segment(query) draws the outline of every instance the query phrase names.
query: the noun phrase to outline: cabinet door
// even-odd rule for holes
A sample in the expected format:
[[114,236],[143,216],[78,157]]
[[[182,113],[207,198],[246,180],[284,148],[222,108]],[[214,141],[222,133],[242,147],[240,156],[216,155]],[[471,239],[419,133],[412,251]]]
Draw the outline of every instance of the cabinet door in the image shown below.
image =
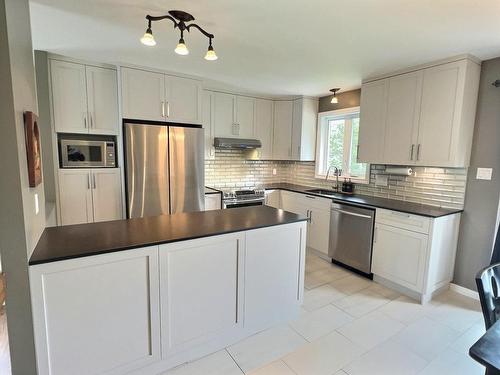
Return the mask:
[[281,202],[281,191],[279,190],[273,190],[271,191],[266,191],[265,194],[265,205],[279,209],[282,207]]
[[329,206],[325,208],[326,209],[313,207],[309,207],[310,224],[308,225],[307,242],[307,246],[312,248],[328,256],[329,239],[330,225],[330,211]]
[[281,191],[281,202],[283,210],[302,215],[307,216],[307,205],[303,201],[302,194],[285,191]]
[[259,151],[261,159],[268,160],[272,158],[273,134],[273,117],[274,105],[272,100],[260,99],[256,99],[256,107],[255,136],[258,139],[262,142],[262,147]]
[[93,210],[90,173],[89,169],[59,169],[59,194],[60,216],[60,225],[67,225],[87,223],[93,222]]
[[287,160],[291,158],[291,143],[292,137],[293,115],[293,101],[275,101],[274,106],[274,127],[273,150],[273,159],[278,160]]
[[375,227],[372,262],[372,272],[376,275],[382,276],[388,280],[406,287],[412,290],[419,292],[423,292],[423,285],[428,237],[426,234],[418,233],[382,224],[377,223]]
[[221,195],[219,194],[205,194],[205,211],[216,210],[222,209],[221,204]]
[[97,67],[86,66],[86,75],[89,121],[89,129],[90,133],[103,134],[118,134],[119,125],[118,112],[118,97],[117,78],[115,70]]
[[213,94],[209,91],[204,90],[202,96],[202,125],[204,129],[205,139],[205,160],[211,160],[215,159],[215,149],[213,145],[214,135],[214,112],[213,108],[214,101]]
[[255,111],[255,99],[250,97],[236,96],[236,123],[238,127],[238,132],[237,137],[249,139],[250,138],[254,138]]
[[359,142],[358,158],[359,162],[370,163],[378,162],[383,163],[386,115],[387,99],[387,92],[388,80],[380,80],[374,82],[363,84],[361,90],[360,117]]
[[201,124],[201,85],[200,81],[191,79],[172,76],[165,76],[166,88],[166,116],[168,121],[181,123],[196,124]]
[[166,121],[165,87],[165,79],[164,74],[129,68],[121,68],[122,83],[123,117],[129,119],[135,119],[159,121]]
[[384,160],[389,163],[406,165],[413,164],[416,159],[418,128],[418,124],[420,112],[420,105],[422,86],[422,71],[400,75],[389,79],[389,85],[387,101],[387,107],[385,135]]
[[318,102],[316,99],[305,98],[294,100],[293,109],[293,118],[292,141],[291,147],[293,160],[308,161],[315,161],[316,132],[317,126]]
[[237,131],[237,127],[235,123],[235,99],[234,95],[227,94],[223,93],[215,92],[213,93],[214,105],[214,115],[215,137],[226,137],[233,138],[238,136]]
[[242,325],[243,287],[243,271],[243,260],[245,242],[244,232],[170,244],[160,245],[160,286],[162,354],[164,359],[202,345],[215,337],[231,333],[238,329]]
[[94,222],[105,221],[118,220],[123,218],[122,211],[121,184],[120,170],[117,168],[112,168],[104,169],[93,169],[91,173],[92,181],[93,213],[94,211]]
[[51,68],[51,78],[52,100],[54,122],[56,132],[83,133],[88,133],[89,122],[88,120],[85,70],[85,66],[80,64],[51,60],[50,64]]
[[291,149],[291,160],[300,160],[301,152],[302,131],[303,111],[303,99],[297,99],[293,101],[292,118],[292,126]]
[[158,246],[154,246],[107,254],[44,264],[29,267],[38,373],[45,375],[125,374],[158,361],[160,352],[159,345],[159,299]]
[[302,283],[304,270],[303,262],[305,254],[304,234],[305,226],[301,223],[293,225],[284,225],[248,231],[246,235],[245,282],[245,328],[252,330],[260,330],[284,320],[292,318],[298,313],[303,287]]
[[418,157],[417,164],[426,166],[430,165],[437,166],[447,166],[452,157],[452,150],[455,134],[458,130],[462,105],[457,105],[459,100],[458,90],[463,84],[465,73],[465,62],[458,62],[425,69],[424,76],[422,94],[422,101],[419,130],[418,139]]

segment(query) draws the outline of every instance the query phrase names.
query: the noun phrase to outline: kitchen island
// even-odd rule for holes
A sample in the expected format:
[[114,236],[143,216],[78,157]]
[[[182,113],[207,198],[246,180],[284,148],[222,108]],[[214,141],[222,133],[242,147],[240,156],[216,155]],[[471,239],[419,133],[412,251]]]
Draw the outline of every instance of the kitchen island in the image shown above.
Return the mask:
[[303,299],[306,226],[306,217],[267,207],[251,207],[235,209],[188,213],[100,223],[46,228],[30,260],[30,276],[37,362],[39,374],[156,374],[182,363],[216,351],[268,327],[296,317]]

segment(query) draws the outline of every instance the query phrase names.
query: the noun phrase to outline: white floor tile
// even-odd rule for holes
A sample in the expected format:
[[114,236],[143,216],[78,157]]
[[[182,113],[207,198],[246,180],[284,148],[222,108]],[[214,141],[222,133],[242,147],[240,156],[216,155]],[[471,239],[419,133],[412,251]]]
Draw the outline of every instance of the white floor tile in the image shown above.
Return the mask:
[[482,321],[475,324],[464,333],[451,345],[451,349],[463,354],[468,355],[470,347],[485,333],[485,327]]
[[315,256],[308,256],[306,259],[305,272],[311,272],[316,271],[330,267],[330,262],[327,261]]
[[409,325],[394,337],[391,341],[393,341],[400,345],[404,346],[428,361],[432,360],[445,350],[452,343],[459,337],[460,333],[457,331],[444,325],[438,323],[426,317],[425,317]]
[[390,341],[373,349],[343,368],[349,375],[409,375],[416,374],[427,365],[427,361],[410,351]]
[[402,295],[398,292],[392,289],[386,287],[382,285],[375,282],[373,282],[371,286],[367,289],[369,290],[377,293],[391,300],[393,300],[401,296]]
[[288,326],[279,326],[267,330],[252,336],[227,348],[228,351],[239,366],[245,373],[261,367],[280,358],[281,357],[295,350],[299,347],[308,342]]
[[303,315],[296,320],[290,323],[290,326],[309,341],[311,341],[325,335],[342,326],[352,321],[352,317],[336,307],[331,305],[327,305],[323,307]]
[[309,290],[305,291],[304,295],[304,299],[303,308],[308,311],[313,311],[319,308],[327,305],[336,300],[344,298],[346,295],[338,291],[330,285],[328,284]]
[[345,294],[350,295],[366,288],[370,287],[374,282],[368,279],[355,275],[350,275],[348,276],[331,282],[330,285],[340,292]]
[[471,358],[464,354],[458,353],[450,349],[442,353],[429,364],[419,375],[484,375],[485,371],[483,366],[476,362]]
[[364,289],[359,292],[338,300],[333,301],[332,304],[340,308],[349,314],[355,317],[360,317],[384,305],[390,301],[389,299],[375,292]]
[[327,268],[321,269],[316,271],[305,273],[305,288],[310,289],[314,288],[345,277],[351,275],[351,273],[335,265],[331,265]]
[[395,319],[405,324],[410,324],[423,317],[425,313],[426,308],[416,301],[406,296],[402,296],[398,298],[381,307],[378,311],[380,311],[394,319]]
[[331,375],[356,358],[363,353],[363,349],[353,343],[343,336],[336,332],[332,333],[302,347],[298,350],[284,357],[283,360],[297,375]]
[[236,364],[231,357],[224,349],[220,351],[202,358],[196,361],[185,364],[175,368],[163,374],[164,375],[242,375],[243,373]]
[[480,311],[480,307],[479,302],[467,297],[462,296],[455,294],[448,293],[438,299],[439,305],[427,313],[430,318],[438,322],[446,325],[458,331],[464,332],[475,324],[482,320],[482,315]]
[[279,360],[254,371],[250,371],[247,375],[296,375],[283,361]]
[[337,329],[337,331],[358,345],[366,349],[371,349],[387,340],[395,335],[405,327],[405,325],[379,312],[376,311],[345,325]]

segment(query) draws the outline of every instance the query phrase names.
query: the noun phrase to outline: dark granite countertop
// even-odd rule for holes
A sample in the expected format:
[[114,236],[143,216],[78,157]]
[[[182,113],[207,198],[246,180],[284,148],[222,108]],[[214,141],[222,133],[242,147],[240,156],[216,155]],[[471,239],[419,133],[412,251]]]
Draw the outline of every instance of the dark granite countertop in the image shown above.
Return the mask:
[[472,358],[486,367],[492,374],[496,374],[500,373],[500,321],[497,321],[493,326],[489,328],[483,336],[470,348],[469,353]]
[[354,194],[355,195],[350,195],[338,193],[331,197],[308,192],[308,190],[317,188],[285,183],[277,183],[275,184],[264,184],[263,187],[267,190],[278,189],[301,193],[319,197],[328,198],[341,203],[347,203],[386,209],[396,211],[434,218],[463,212],[463,209],[449,209],[398,200]]
[[205,186],[204,190],[204,194],[222,194],[222,191],[218,190],[214,188],[208,187]]
[[180,241],[285,224],[306,221],[306,217],[265,206],[259,206],[188,213],[142,218],[46,228],[43,233],[29,261],[29,265],[33,265],[62,260],[113,252],[140,247]]

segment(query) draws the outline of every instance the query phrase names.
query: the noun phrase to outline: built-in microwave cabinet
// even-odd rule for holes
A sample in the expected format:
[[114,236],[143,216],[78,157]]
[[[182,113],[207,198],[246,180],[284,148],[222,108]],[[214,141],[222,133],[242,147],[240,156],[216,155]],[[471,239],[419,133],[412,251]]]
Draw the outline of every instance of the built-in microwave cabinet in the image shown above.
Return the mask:
[[52,59],[50,59],[50,69],[53,119],[56,132],[94,134],[118,134],[119,123],[118,116],[118,94],[116,69],[106,68]]
[[480,71],[480,65],[466,57],[455,61],[438,64],[406,73],[364,83],[361,92],[361,110],[358,160],[363,162],[402,165],[453,167],[467,167],[469,163],[473,132],[477,99]]
[[193,79],[175,76],[133,68],[121,67],[121,73],[123,113],[123,118],[157,121],[163,121],[192,124],[202,124],[202,90],[200,81]]

